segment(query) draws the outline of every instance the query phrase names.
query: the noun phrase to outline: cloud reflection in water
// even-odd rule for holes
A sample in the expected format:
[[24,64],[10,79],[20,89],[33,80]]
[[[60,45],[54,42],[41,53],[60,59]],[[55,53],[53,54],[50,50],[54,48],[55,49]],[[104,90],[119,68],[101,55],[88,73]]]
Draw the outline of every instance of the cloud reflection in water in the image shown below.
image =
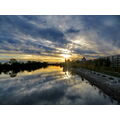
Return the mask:
[[39,69],[35,71],[31,72],[27,72],[19,73],[16,77],[12,78],[8,77],[0,78],[0,104],[48,104],[96,104],[116,104],[116,101],[111,101],[111,99],[97,88],[91,85],[90,84],[87,80],[82,80],[84,79],[76,75],[73,75],[68,71],[63,72],[63,68],[58,67],[54,66],[50,66],[50,67],[43,69]]

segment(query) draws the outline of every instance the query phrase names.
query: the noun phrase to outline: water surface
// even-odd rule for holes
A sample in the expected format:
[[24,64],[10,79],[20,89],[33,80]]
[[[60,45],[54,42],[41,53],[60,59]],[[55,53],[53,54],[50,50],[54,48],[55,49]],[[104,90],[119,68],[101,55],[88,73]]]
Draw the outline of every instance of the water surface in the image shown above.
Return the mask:
[[87,105],[92,104],[90,105],[99,104],[117,104],[117,101],[114,100],[109,96],[96,87],[90,84],[86,79],[82,78],[78,75],[72,74],[68,71],[63,69],[62,67],[56,66],[48,66],[50,67],[38,69],[33,71],[26,71],[15,74],[16,73],[11,73],[5,74],[1,73],[0,78],[0,104],[26,104],[24,105],[30,104],[30,105],[34,104],[36,105],[41,104],[64,105]]

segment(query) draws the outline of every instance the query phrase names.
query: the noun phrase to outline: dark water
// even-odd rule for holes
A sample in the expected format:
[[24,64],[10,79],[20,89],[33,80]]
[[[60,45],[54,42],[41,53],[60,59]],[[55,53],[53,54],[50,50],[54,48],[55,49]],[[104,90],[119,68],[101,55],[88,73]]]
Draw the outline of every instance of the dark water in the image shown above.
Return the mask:
[[99,104],[117,104],[117,102],[105,94],[99,89],[97,87],[93,86],[86,80],[77,75],[73,75],[68,71],[63,72],[63,68],[58,67],[54,66],[48,66],[50,67],[40,69],[30,72],[25,71],[20,73],[18,73],[16,77],[10,77],[9,75],[1,74],[0,77],[0,104],[31,104],[29,105],[36,104],[49,104],[56,105],[66,104],[64,105],[72,104],[79,105],[79,104],[83,105],[87,105],[92,104],[90,105]]

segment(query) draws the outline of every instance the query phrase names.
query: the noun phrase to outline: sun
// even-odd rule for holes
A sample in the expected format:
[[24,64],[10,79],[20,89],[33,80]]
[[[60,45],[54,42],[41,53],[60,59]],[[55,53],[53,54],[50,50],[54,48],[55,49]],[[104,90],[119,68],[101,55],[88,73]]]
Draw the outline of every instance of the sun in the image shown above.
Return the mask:
[[71,55],[67,54],[61,54],[63,55],[60,55],[66,59],[70,58]]

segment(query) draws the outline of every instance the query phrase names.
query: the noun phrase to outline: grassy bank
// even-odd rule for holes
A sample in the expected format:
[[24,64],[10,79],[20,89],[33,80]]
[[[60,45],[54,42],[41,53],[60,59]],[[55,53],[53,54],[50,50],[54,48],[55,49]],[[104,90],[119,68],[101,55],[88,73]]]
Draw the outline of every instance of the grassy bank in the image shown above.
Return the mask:
[[118,77],[120,77],[120,69],[116,68],[113,68],[104,64],[102,65],[96,64],[96,62],[94,61],[83,61],[85,62],[81,61],[70,61],[72,62],[68,62],[64,63],[64,66],[68,66],[74,68],[82,68],[94,71],[102,73],[113,76]]

